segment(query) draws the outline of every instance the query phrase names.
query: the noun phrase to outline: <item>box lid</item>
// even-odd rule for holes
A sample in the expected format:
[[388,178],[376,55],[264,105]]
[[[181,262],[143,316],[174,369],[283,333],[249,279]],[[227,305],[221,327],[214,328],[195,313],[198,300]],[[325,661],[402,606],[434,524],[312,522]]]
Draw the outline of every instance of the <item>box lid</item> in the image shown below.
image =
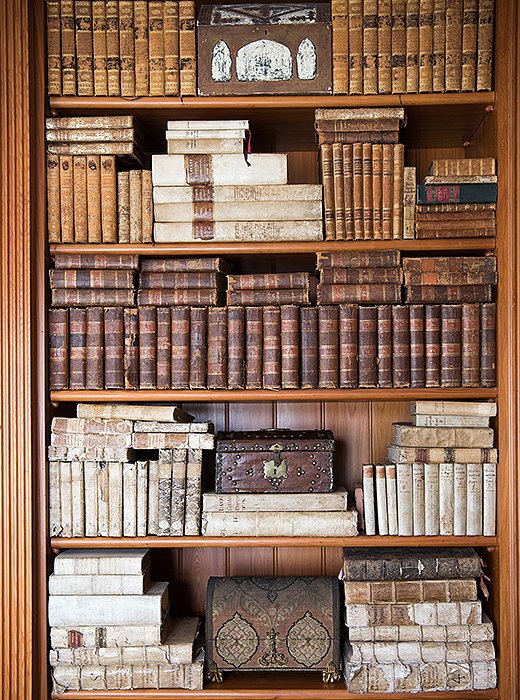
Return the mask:
[[273,446],[277,446],[279,451],[315,451],[332,452],[334,447],[333,433],[329,430],[306,430],[300,431],[285,429],[271,429],[258,431],[241,431],[221,432],[217,434],[216,443],[217,453],[238,452],[252,452],[273,451]]
[[201,7],[197,22],[199,26],[224,26],[257,25],[308,24],[331,22],[331,5],[326,3],[293,3],[289,4],[275,3],[257,4],[225,5],[205,5]]

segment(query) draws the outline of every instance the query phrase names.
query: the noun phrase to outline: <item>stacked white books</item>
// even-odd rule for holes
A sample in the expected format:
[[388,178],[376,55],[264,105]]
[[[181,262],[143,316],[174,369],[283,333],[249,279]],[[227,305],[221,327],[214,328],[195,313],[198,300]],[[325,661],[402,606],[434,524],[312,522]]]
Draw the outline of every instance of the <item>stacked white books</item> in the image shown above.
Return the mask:
[[357,511],[348,508],[348,495],[346,489],[339,489],[330,493],[270,493],[266,494],[252,493],[222,494],[211,492],[203,494],[202,535],[211,536],[300,536],[346,537],[357,535]]
[[494,432],[489,420],[496,415],[496,402],[467,402],[417,401],[411,404],[411,423],[395,423],[393,444],[388,447],[388,465],[363,465],[363,505],[366,534],[395,535],[495,535],[496,519],[496,481],[497,451],[494,447]]
[[175,688],[202,689],[204,654],[202,649],[193,650],[199,623],[197,618],[168,618],[169,600],[167,582],[150,582],[150,555],[147,549],[123,550],[94,550],[66,550],[57,556],[54,563],[54,572],[49,579],[49,596],[48,611],[51,645],[50,657],[55,693],[61,693],[67,690],[113,690],[143,688]]
[[246,142],[249,126],[248,120],[210,120],[206,121],[169,121],[167,127],[168,155],[152,155],[152,168],[154,211],[154,240],[159,242],[216,240],[221,241],[243,241],[322,240],[322,185],[287,185],[287,155],[267,153],[247,154]]
[[[49,465],[49,481],[50,535],[56,537],[130,537],[152,535],[200,535],[202,451],[214,449],[213,425],[209,422],[176,422],[187,418],[173,406],[132,406],[104,404],[77,404],[77,418],[55,417],[51,426],[51,444],[48,449]],[[146,451],[146,459],[136,459],[141,451]]]

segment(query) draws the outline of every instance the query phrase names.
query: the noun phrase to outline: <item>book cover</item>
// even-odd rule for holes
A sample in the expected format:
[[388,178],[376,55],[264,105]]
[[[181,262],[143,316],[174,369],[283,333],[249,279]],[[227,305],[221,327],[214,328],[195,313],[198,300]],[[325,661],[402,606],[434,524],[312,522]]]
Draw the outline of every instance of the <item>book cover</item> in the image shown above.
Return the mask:
[[392,366],[393,362],[392,351],[392,311],[390,305],[381,305],[377,307],[377,386],[384,388],[389,388],[393,386],[392,373]]
[[139,342],[139,389],[145,389],[156,388],[157,352],[157,310],[155,306],[140,306],[138,310]]
[[71,308],[69,311],[69,389],[86,389],[86,335],[87,331],[86,310],[79,308]]
[[318,309],[315,307],[301,307],[300,312],[301,359],[301,388],[308,389],[317,388],[319,379],[318,360],[319,355],[318,328]]
[[377,306],[359,306],[358,313],[359,322],[358,331],[358,367],[359,387],[377,387]]
[[69,389],[69,309],[51,309],[48,310],[49,346],[49,382],[51,390]]
[[394,387],[410,387],[410,325],[409,306],[392,306],[392,324],[393,362],[392,375]]
[[207,315],[208,309],[205,307],[190,307],[190,344],[189,387],[194,389],[197,388],[206,388],[207,384]]
[[409,307],[410,327],[410,387],[425,387],[425,307],[422,305],[412,305]]
[[281,328],[280,307],[272,306],[265,306],[263,309],[263,356],[262,360],[263,374],[263,389],[281,389]]
[[321,172],[323,189],[325,240],[336,240],[336,227],[334,182],[333,161],[333,146],[329,144],[324,144],[320,146],[320,152]]
[[[138,320],[138,309],[134,308],[125,308],[123,320],[124,334],[123,364],[124,380],[124,389],[135,389],[139,388],[139,367]],[[79,415],[80,405],[78,405],[78,413]]]
[[227,309],[223,307],[208,309],[208,322],[207,383],[208,389],[226,389],[228,385],[227,378],[228,354],[228,326]]
[[[262,388],[262,366],[263,344],[263,311],[262,307],[245,307],[245,389],[252,389]],[[310,355],[316,354],[317,350],[315,338],[314,344],[314,348],[309,344],[308,351]]]
[[300,370],[299,366],[300,348],[300,339],[299,335],[300,319],[300,310],[298,306],[288,305],[282,305],[280,309],[281,343],[281,389],[295,389],[300,388]]
[[318,306],[318,313],[319,364],[318,368],[319,376],[318,384],[320,388],[338,388],[339,382],[339,310],[337,306]]
[[105,389],[125,389],[124,374],[124,309],[121,307],[110,307],[104,309],[104,383]]
[[245,365],[244,361],[245,349],[244,345],[245,337],[245,311],[243,307],[239,306],[227,306],[227,337],[228,341],[227,354],[227,389],[243,389],[245,386]]
[[190,311],[189,307],[179,306],[175,306],[170,308],[171,316],[171,349],[172,353],[171,366],[171,389],[184,389],[189,388],[190,364]]
[[104,389],[104,312],[102,307],[96,306],[86,308],[86,321],[87,325],[86,332],[86,389]]
[[484,387],[492,387],[496,385],[496,303],[485,303],[480,305],[480,385]]
[[[332,170],[333,182],[334,212],[335,240],[346,240],[346,234],[345,210],[344,177],[343,148],[342,143],[332,143]],[[324,182],[325,180],[325,172],[324,174]]]
[[171,331],[170,308],[166,307],[157,307],[157,337],[156,341],[157,345],[157,366],[156,385],[157,389],[169,389],[171,381]]

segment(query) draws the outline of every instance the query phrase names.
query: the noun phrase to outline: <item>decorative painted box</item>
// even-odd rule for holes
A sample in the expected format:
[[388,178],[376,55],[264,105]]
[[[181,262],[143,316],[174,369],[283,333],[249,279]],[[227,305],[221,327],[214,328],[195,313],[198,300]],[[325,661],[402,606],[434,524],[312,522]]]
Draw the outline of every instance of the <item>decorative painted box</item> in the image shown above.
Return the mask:
[[203,5],[198,15],[197,28],[198,95],[302,94],[332,94],[331,42],[331,5],[324,3],[267,4]]
[[331,492],[333,487],[333,456],[334,442],[332,432],[318,430],[300,431],[279,429],[247,432],[236,432],[218,433],[216,440],[216,493],[274,493]]
[[339,582],[335,577],[209,577],[206,604],[206,652],[210,679],[221,681],[223,670],[259,670],[264,671],[297,670],[322,671],[325,683],[340,679],[340,638],[341,620]]

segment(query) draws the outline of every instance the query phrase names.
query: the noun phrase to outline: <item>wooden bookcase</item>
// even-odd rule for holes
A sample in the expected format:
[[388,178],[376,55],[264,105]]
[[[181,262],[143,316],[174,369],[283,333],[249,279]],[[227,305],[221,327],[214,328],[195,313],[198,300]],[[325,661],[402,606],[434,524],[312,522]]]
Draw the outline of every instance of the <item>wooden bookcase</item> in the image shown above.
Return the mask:
[[[363,697],[513,700],[520,697],[519,505],[518,501],[520,345],[519,323],[520,263],[517,238],[520,219],[519,181],[520,13],[516,0],[496,0],[495,92],[491,93],[352,97],[167,98],[53,98],[49,105],[45,91],[44,4],[42,0],[5,0],[0,5],[0,192],[2,201],[0,239],[0,365],[3,373],[0,394],[0,573],[0,608],[3,622],[1,695],[7,699],[48,698],[46,598],[47,575],[52,568],[52,550],[67,547],[153,547],[153,579],[170,581],[174,614],[202,614],[207,576],[215,574],[337,574],[341,560],[341,547],[346,544],[364,547],[389,546],[460,545],[476,546],[487,560],[491,594],[487,609],[495,625],[499,680],[497,690],[416,694],[367,695]],[[492,156],[498,158],[499,184],[497,240],[451,240],[254,245],[254,253],[244,244],[118,246],[116,250],[153,255],[221,254],[244,268],[261,265],[263,269],[311,269],[317,252],[331,247],[351,250],[389,248],[432,254],[443,251],[492,251],[498,256],[498,389],[369,390],[214,391],[48,392],[46,369],[46,283],[49,248],[46,242],[44,116],[53,110],[58,114],[135,114],[146,131],[149,150],[164,151],[164,126],[167,118],[250,118],[257,143],[255,150],[288,152],[290,182],[313,182],[318,180],[312,114],[318,106],[404,105],[409,121],[404,133],[407,163],[416,165],[421,179],[432,157]],[[498,402],[497,438],[500,456],[498,472],[498,525],[496,537],[459,537],[255,538],[164,538],[47,540],[45,450],[50,416],[55,412],[71,414],[74,402],[87,400],[172,401],[186,402],[197,417],[213,420],[217,429],[277,426],[332,429],[337,439],[336,482],[351,488],[359,478],[361,462],[382,459],[393,421],[405,418],[410,398],[495,398]],[[209,683],[204,690],[68,692],[62,698],[154,698],[307,699],[351,697],[340,682],[327,688],[314,673],[230,675],[220,687]],[[74,245],[78,253],[86,246]]]

